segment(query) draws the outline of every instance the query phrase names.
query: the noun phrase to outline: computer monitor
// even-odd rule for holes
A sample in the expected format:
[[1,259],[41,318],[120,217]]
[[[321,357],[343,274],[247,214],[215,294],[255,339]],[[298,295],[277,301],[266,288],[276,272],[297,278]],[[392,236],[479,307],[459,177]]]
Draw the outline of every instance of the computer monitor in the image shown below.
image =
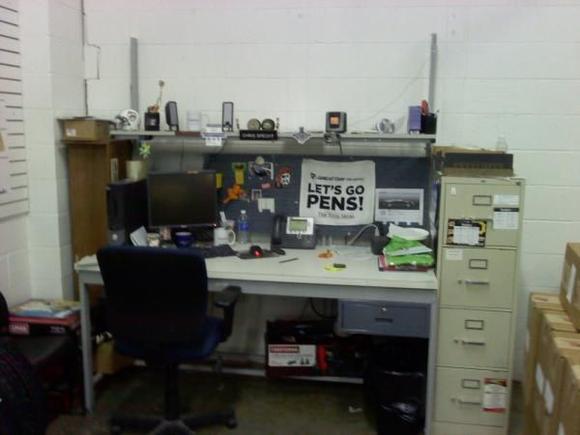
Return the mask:
[[217,226],[218,219],[215,171],[197,171],[199,172],[175,173],[153,173],[148,176],[149,222],[150,227],[187,227]]

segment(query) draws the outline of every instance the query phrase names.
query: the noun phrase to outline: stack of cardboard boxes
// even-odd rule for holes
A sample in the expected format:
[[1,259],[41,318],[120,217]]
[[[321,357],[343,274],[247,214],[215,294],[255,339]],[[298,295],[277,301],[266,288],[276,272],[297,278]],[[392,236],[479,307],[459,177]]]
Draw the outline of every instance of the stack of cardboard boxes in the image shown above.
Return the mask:
[[580,243],[571,243],[567,245],[560,295],[534,293],[530,298],[528,321],[528,333],[526,339],[526,371],[523,385],[526,415],[525,435],[580,435],[580,276],[577,272],[580,267]]

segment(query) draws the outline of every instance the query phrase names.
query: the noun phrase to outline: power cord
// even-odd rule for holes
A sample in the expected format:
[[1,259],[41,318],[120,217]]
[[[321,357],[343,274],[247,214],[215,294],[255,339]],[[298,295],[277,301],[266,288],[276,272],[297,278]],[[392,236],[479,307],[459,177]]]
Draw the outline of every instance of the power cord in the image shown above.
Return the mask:
[[354,244],[363,233],[367,230],[371,228],[374,228],[374,233],[375,237],[380,235],[380,231],[377,225],[373,224],[368,224],[361,228],[351,239],[351,240],[346,243],[347,246],[350,246]]

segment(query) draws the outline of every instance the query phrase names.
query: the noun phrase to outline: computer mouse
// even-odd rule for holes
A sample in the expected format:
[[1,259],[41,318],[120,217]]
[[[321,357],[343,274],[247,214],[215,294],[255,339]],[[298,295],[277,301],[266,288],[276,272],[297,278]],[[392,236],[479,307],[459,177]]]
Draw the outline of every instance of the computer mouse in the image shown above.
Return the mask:
[[264,252],[260,246],[256,245],[252,245],[249,249],[249,254],[254,257],[259,258],[264,256]]

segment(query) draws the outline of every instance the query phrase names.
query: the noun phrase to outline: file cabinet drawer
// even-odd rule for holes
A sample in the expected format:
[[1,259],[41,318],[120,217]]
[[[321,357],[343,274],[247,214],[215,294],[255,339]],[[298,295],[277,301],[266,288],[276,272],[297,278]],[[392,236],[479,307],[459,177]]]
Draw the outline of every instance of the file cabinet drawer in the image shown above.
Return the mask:
[[510,328],[511,313],[441,308],[440,311],[438,337],[438,365],[480,367],[507,368],[511,333]]
[[[486,234],[485,247],[495,246],[516,247],[518,242],[518,228],[520,224],[520,186],[516,184],[503,186],[491,184],[477,183],[479,184],[448,184],[445,188],[445,198],[444,235],[443,244],[449,244],[447,222],[451,219],[485,220]],[[509,223],[504,218],[517,216],[516,222]],[[505,214],[510,210],[512,214]]]
[[514,292],[514,277],[516,266],[516,252],[508,250],[472,248],[442,248],[441,285],[441,305],[495,308],[511,308],[513,304]]
[[437,373],[435,390],[434,411],[436,421],[442,421],[454,423],[472,424],[504,427],[507,423],[507,406],[510,395],[508,391],[510,380],[506,371],[497,371],[447,368],[438,368]]
[[429,336],[430,313],[428,305],[418,304],[369,302],[365,301],[341,300],[339,304],[339,316],[338,323],[341,330],[345,332],[362,334],[425,337]]

